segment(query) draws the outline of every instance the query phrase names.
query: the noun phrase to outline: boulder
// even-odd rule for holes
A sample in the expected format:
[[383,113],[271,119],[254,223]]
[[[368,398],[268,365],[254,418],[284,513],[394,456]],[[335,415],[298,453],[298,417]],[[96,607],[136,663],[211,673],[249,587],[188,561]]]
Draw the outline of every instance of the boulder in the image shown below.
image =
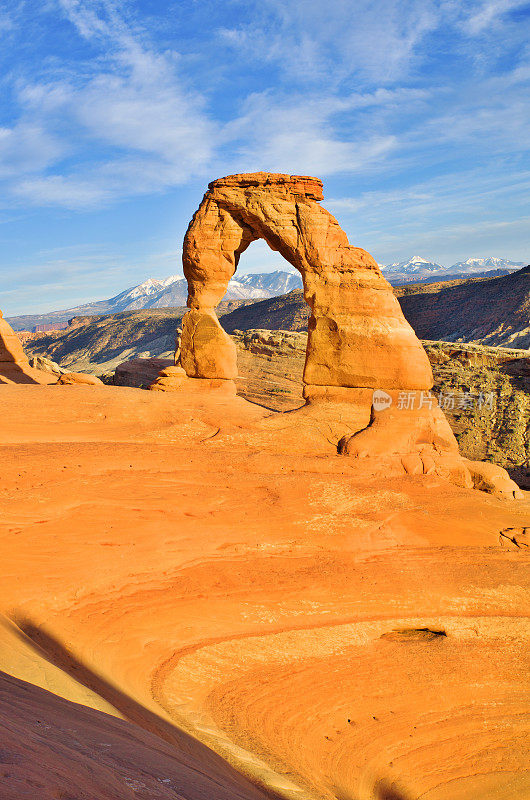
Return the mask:
[[470,472],[474,487],[478,489],[503,499],[524,499],[524,495],[515,482],[511,480],[507,471],[497,465],[488,462],[472,461],[467,461],[467,466]]
[[54,361],[43,356],[37,356],[32,358],[29,362],[31,367],[38,370],[45,372],[53,373],[55,375],[59,375],[63,374],[68,371],[62,368]]
[[185,371],[181,366],[169,365],[162,369],[154,381],[149,387],[149,390],[156,391],[173,391],[180,390],[185,382],[187,381],[187,376]]
[[96,376],[82,373],[75,373],[67,372],[62,374],[56,384],[57,385],[81,385],[104,386],[103,382]]
[[149,387],[156,379],[159,374],[165,367],[169,367],[173,363],[170,359],[154,358],[136,358],[123,362],[117,366],[114,373],[113,384],[119,386],[126,386],[138,388]]

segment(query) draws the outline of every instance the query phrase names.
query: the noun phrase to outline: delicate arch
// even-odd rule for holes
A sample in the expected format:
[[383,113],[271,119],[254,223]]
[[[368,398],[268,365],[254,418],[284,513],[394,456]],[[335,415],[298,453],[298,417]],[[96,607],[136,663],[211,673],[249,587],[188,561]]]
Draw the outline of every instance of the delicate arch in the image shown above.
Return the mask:
[[403,316],[399,303],[370,254],[349,244],[346,234],[332,215],[318,204],[322,197],[322,183],[317,178],[264,173],[228,176],[212,182],[190,224],[184,240],[183,265],[189,288],[188,303],[190,310],[183,320],[182,363],[189,377],[231,379],[237,375],[235,347],[218,322],[214,309],[224,295],[243,251],[256,239],[262,238],[302,274],[305,298],[311,310],[304,378],[306,397],[317,387],[429,389],[432,385],[432,372],[426,355],[414,332]]

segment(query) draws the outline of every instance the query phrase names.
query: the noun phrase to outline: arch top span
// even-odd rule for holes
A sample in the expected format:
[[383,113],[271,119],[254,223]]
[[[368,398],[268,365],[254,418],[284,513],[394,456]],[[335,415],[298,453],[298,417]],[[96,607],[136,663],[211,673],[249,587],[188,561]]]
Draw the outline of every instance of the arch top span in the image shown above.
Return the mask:
[[278,173],[257,172],[259,173],[247,173],[231,175],[216,179],[208,184],[210,192],[223,187],[254,188],[258,187],[279,192],[284,191],[291,194],[307,197],[316,201],[323,201],[323,183],[318,177],[293,175]]
[[184,273],[188,281],[188,313],[184,318],[182,340],[182,364],[189,377],[233,379],[237,374],[235,346],[219,325],[215,312],[237,267],[240,256],[255,239],[263,239],[302,274],[305,298],[311,310],[308,329],[308,343],[304,377],[306,398],[317,388],[322,395],[322,387],[332,387],[335,395],[337,388],[428,389],[432,386],[432,372],[425,352],[403,315],[398,302],[371,255],[364,250],[350,245],[346,235],[335,218],[321,205],[322,183],[319,178],[260,172],[228,176],[212,181],[187,230],[183,250]]

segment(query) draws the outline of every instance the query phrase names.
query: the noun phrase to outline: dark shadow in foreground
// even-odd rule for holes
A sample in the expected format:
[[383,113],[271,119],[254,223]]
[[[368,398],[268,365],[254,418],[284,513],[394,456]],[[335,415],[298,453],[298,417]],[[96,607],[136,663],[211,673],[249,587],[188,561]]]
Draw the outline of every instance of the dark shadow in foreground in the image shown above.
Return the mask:
[[[151,798],[153,792],[129,791],[126,786],[144,782],[157,754],[163,753],[166,773],[160,778],[155,778],[159,798],[168,797],[191,800],[280,800],[275,792],[256,786],[203,744],[167,720],[148,709],[81,662],[52,635],[25,618],[16,618],[17,635],[39,655],[111,704],[128,722],[65,700],[10,676],[3,677],[21,686],[25,693],[35,703],[25,715],[11,749],[15,758],[24,754],[29,746],[41,776],[40,783],[49,776],[52,781],[59,775],[53,765],[66,746],[62,762],[77,764],[91,785],[85,794],[77,790],[75,775],[68,767],[63,773],[62,794],[44,794],[44,788],[39,789],[39,798],[60,797],[64,800],[105,800]],[[120,791],[116,793],[115,780],[125,769],[114,751],[123,745],[131,755],[127,768],[135,773],[128,783],[120,782]],[[7,706],[11,695],[0,688],[0,702],[6,709],[0,715],[0,727],[17,718]],[[83,727],[86,723],[94,732],[94,752],[90,751]],[[36,739],[33,735],[36,724],[42,725],[44,717],[48,718],[46,730],[36,729],[46,735]],[[105,763],[105,758],[110,766],[99,775],[94,765]],[[3,800],[27,797],[15,792],[1,796]],[[174,775],[166,786],[173,788],[166,795],[162,791],[170,771]],[[0,751],[0,778],[2,774],[2,751]],[[4,770],[2,792],[7,784]],[[112,767],[113,759],[119,763]]]

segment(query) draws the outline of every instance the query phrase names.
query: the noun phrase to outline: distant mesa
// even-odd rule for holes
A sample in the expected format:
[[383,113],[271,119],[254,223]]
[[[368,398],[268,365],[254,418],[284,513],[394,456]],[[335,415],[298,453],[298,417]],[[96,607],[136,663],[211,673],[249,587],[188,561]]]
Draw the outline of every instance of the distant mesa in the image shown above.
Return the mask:
[[54,323],[47,323],[37,324],[33,326],[32,333],[38,333],[56,331],[64,330],[68,328],[69,324],[68,322],[58,322]]

